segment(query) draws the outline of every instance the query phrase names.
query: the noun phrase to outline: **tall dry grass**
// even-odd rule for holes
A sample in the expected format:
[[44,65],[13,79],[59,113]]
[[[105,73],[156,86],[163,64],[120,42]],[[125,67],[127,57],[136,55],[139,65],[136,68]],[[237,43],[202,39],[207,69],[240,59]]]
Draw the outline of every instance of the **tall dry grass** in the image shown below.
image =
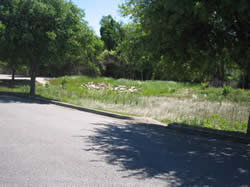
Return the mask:
[[[247,122],[250,109],[248,106],[244,106],[236,103],[216,102],[206,101],[197,101],[194,99],[182,99],[162,97],[142,97],[140,101],[137,105],[125,104],[115,104],[105,103],[97,101],[82,99],[78,100],[76,104],[93,108],[100,109],[122,113],[140,116],[147,117],[167,122],[179,122],[196,123],[201,123],[213,116],[218,116],[217,118],[218,123],[226,123],[226,124],[230,130],[236,130],[245,131],[247,127],[234,127],[236,122],[240,125]],[[220,124],[219,124],[214,128],[223,129],[227,127],[220,127]],[[198,125],[200,124],[193,124]]]

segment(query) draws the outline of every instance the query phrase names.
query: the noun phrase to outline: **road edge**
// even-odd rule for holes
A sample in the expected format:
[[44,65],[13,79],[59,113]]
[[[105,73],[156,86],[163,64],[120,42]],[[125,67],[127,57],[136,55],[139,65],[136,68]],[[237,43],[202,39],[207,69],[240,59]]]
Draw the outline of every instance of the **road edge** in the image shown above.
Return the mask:
[[42,98],[38,96],[31,96],[27,94],[10,92],[0,92],[0,95],[11,96],[27,99],[32,100],[38,101],[50,104],[58,105],[59,106],[68,108],[91,113],[105,116],[119,119],[124,120],[134,120],[134,118],[129,116],[117,114],[109,112],[105,112],[105,111],[91,109],[75,105],[67,103],[54,100],[45,98]]
[[0,92],[0,95],[11,96],[27,99],[32,100],[43,102],[50,104],[52,104],[63,107],[77,110],[104,116],[123,120],[140,121],[137,123],[143,123],[153,125],[157,125],[165,128],[183,133],[199,136],[211,137],[234,142],[235,143],[247,144],[250,145],[250,138],[245,135],[241,134],[241,136],[238,136],[226,134],[222,132],[214,130],[197,128],[186,126],[180,125],[175,123],[165,124],[155,120],[147,118],[147,122],[144,122],[143,117],[134,117],[108,112],[92,109],[87,108],[67,103],[54,100],[40,97],[38,96],[31,96],[27,94],[10,92]]

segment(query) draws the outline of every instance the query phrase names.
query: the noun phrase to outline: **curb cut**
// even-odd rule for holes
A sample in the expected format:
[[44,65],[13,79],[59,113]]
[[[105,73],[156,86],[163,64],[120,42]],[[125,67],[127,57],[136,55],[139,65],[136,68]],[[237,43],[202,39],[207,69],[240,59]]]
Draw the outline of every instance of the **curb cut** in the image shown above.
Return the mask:
[[[180,125],[175,123],[169,124],[163,124],[157,121],[154,123],[148,123],[146,122],[145,124],[157,125],[168,129],[177,131],[182,132],[184,133],[198,136],[209,137],[217,138],[223,140],[227,140],[235,143],[248,144],[250,145],[250,137],[247,137],[247,135],[243,133],[226,134],[225,132],[217,130],[209,129],[205,129],[190,127],[186,125]],[[107,112],[82,107],[67,103],[61,102],[55,100],[47,99],[36,96],[31,96],[27,94],[10,92],[0,92],[0,95],[17,97],[27,99],[39,101],[44,103],[53,104],[59,106],[77,110],[104,116],[123,120],[139,120],[144,118],[137,117],[133,117]],[[156,120],[151,120],[154,121]],[[139,122],[142,123],[144,122]]]

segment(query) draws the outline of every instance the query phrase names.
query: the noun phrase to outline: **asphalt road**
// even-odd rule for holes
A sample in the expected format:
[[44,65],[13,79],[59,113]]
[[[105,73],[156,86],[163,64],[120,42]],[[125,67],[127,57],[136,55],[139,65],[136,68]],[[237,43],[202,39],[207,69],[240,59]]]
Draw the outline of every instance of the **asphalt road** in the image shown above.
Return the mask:
[[210,139],[177,133],[163,127],[141,124],[137,124],[78,111],[44,103],[33,102],[28,100],[4,96],[0,96],[0,186],[144,186],[250,186],[250,146]]

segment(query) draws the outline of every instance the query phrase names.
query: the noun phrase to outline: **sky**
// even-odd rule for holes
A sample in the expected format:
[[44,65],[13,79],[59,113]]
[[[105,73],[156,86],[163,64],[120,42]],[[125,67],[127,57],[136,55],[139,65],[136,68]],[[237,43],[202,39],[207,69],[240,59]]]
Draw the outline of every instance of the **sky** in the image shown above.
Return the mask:
[[72,0],[72,2],[80,8],[84,10],[85,14],[85,20],[88,21],[90,27],[92,27],[96,33],[96,34],[100,36],[100,31],[99,33],[100,28],[100,24],[99,23],[102,17],[110,14],[116,21],[121,21],[126,22],[126,19],[123,18],[119,12],[119,8],[117,7],[124,1],[122,0]]

